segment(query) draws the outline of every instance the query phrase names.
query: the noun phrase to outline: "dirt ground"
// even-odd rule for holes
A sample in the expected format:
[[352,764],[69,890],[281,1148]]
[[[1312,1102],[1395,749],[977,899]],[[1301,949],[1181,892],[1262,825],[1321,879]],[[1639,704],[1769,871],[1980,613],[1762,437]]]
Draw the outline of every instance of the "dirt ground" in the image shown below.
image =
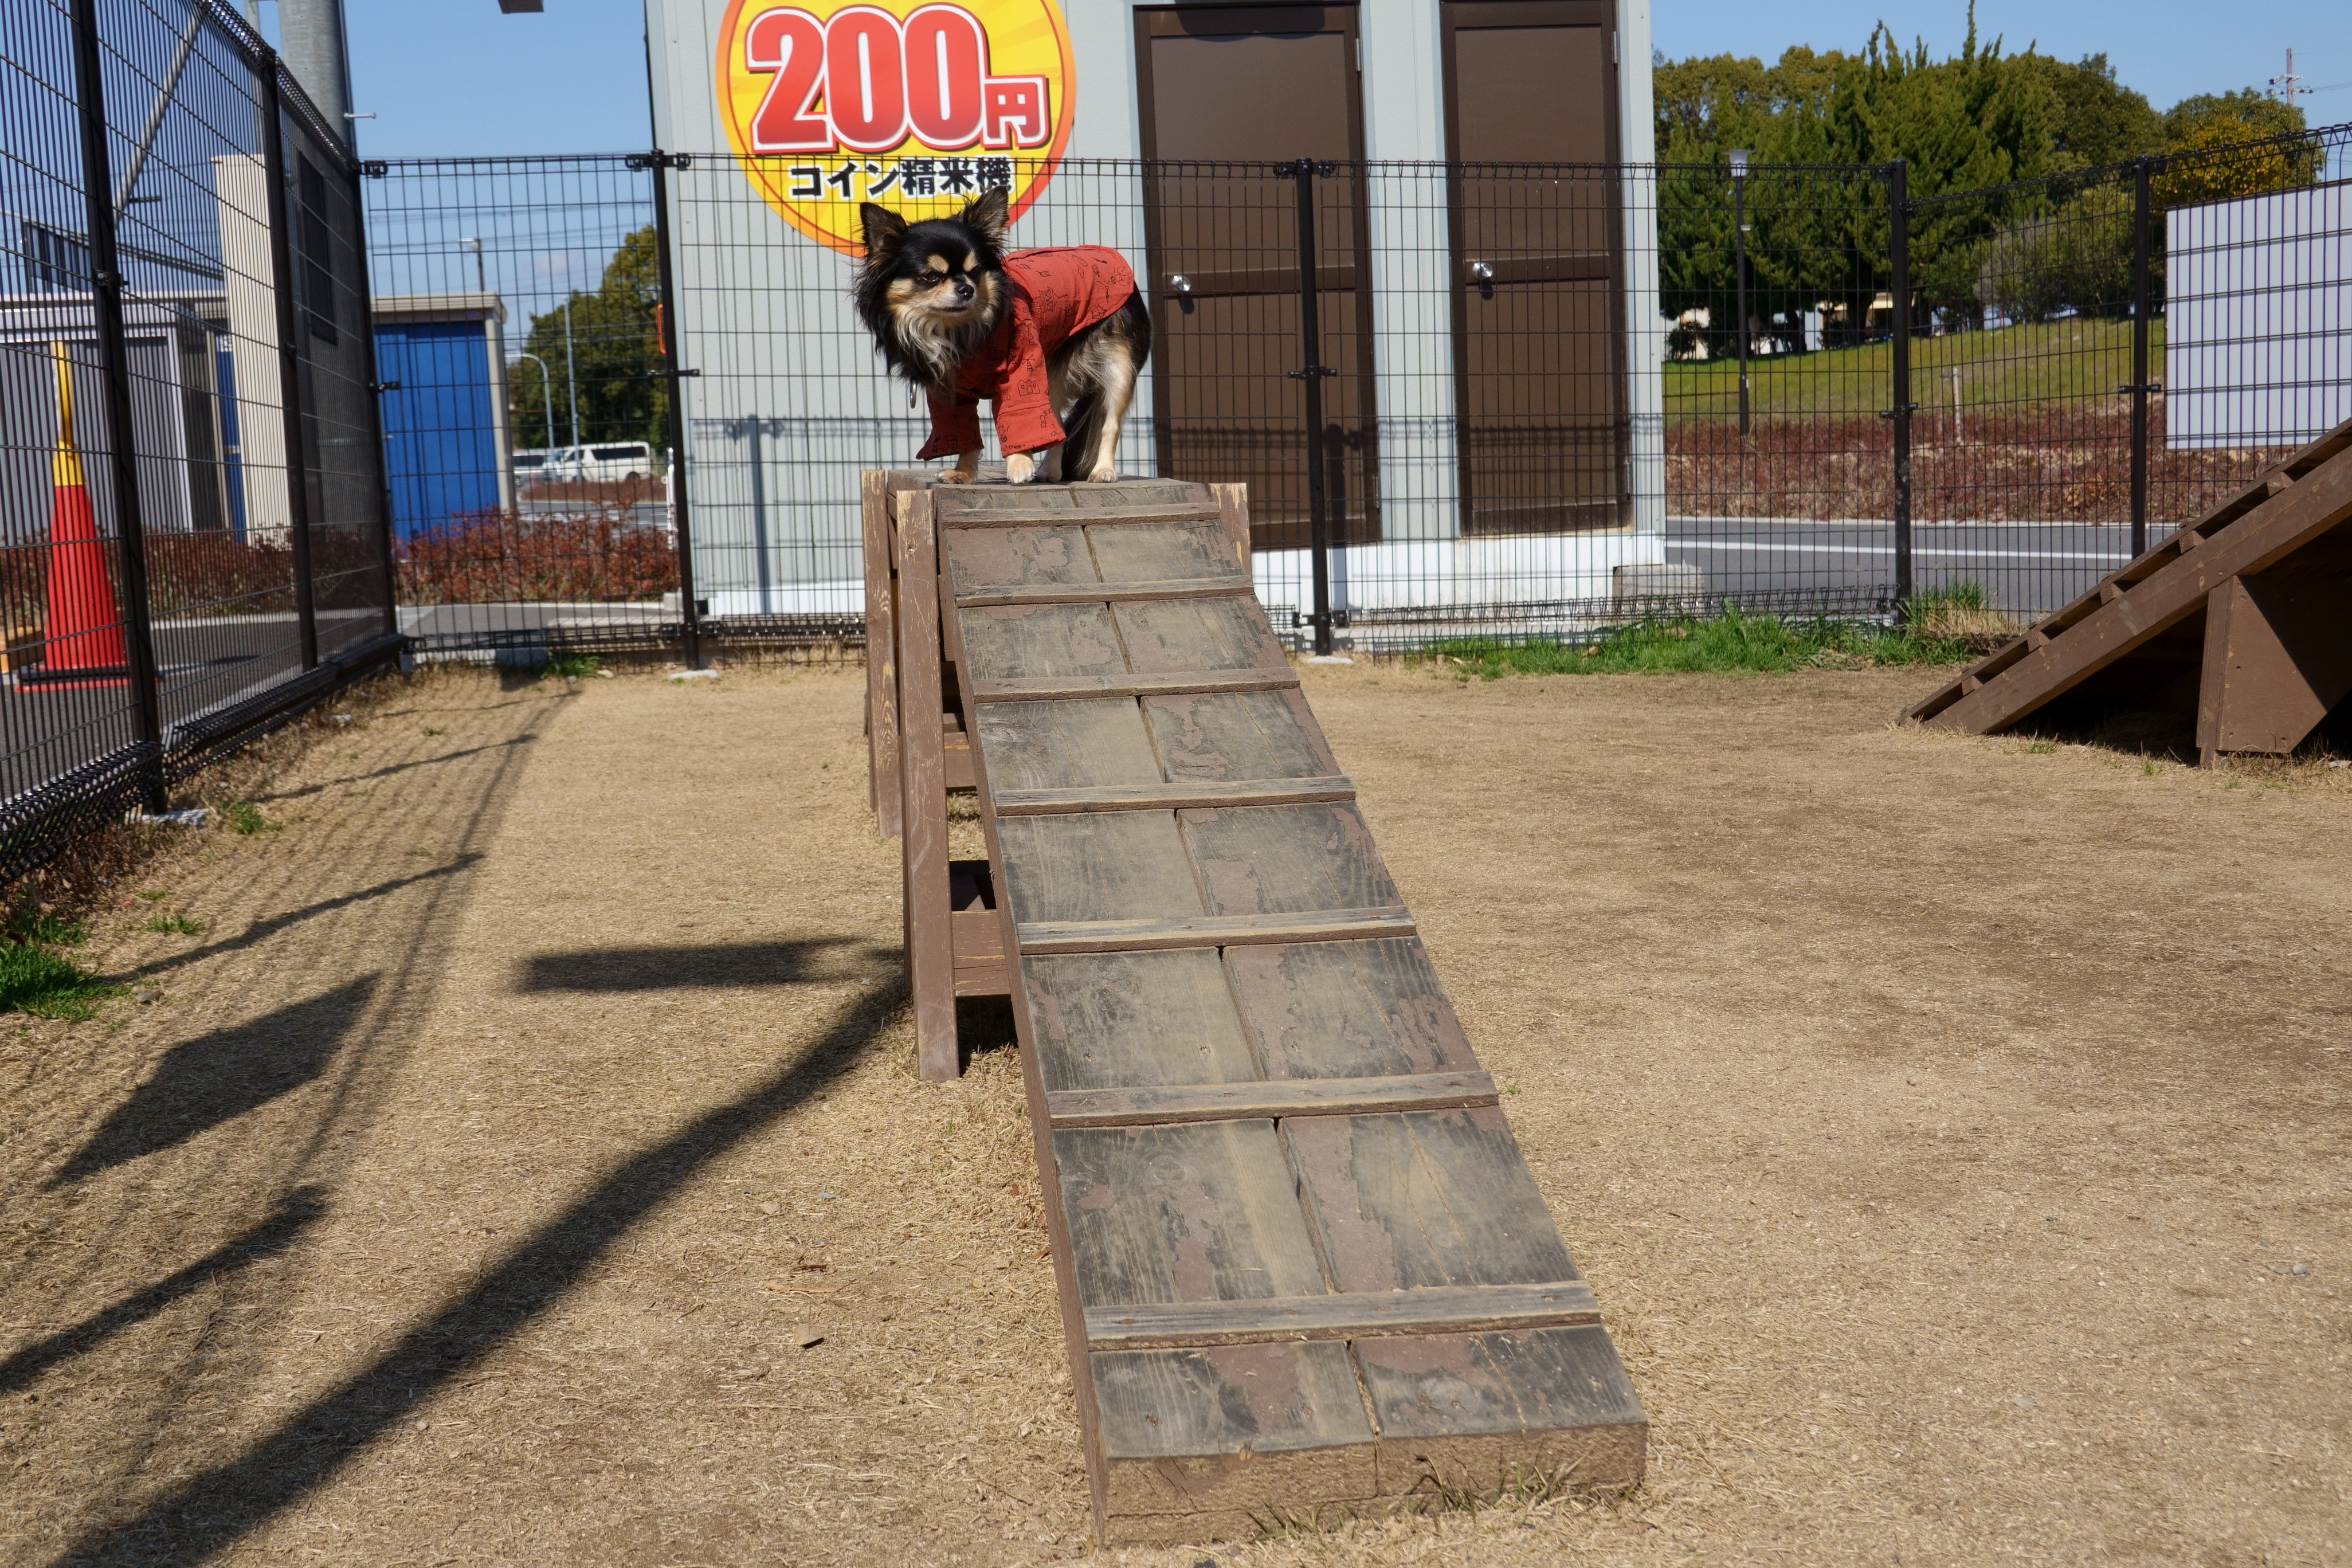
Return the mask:
[[[275,831],[192,834],[101,918],[91,952],[118,976],[150,965],[162,1000],[109,1002],[96,1021],[0,1026],[0,1557],[11,1563],[1015,1564],[1088,1556],[1085,1487],[1011,1051],[982,1050],[960,1085],[917,1082],[898,970],[898,862],[866,815],[858,672],[767,670],[682,686],[638,676],[526,684],[461,673],[390,683],[258,799]],[[2351,1561],[2352,1163],[2342,1131],[2352,1005],[2352,772],[2255,765],[2214,775],[2093,749],[1898,731],[1889,719],[1935,672],[1454,680],[1387,667],[1308,672],[1309,691],[1627,1363],[1654,1422],[1649,1481],[1626,1498],[1561,1500],[1170,1552],[1097,1552],[1136,1568],[1339,1563],[2312,1563]],[[158,911],[202,922],[196,936],[143,930]]]

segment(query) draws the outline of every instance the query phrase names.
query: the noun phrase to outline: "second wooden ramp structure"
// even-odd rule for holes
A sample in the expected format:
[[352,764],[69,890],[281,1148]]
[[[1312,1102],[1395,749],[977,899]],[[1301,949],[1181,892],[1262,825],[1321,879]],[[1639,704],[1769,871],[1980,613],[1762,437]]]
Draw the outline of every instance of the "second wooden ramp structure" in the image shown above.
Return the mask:
[[1106,1541],[1197,1540],[1381,1508],[1444,1488],[1486,1493],[1538,1475],[1600,1488],[1637,1482],[1645,1465],[1646,1418],[1418,935],[1205,487],[1140,479],[1100,485],[945,487],[895,494],[903,559],[939,562],[940,617],[958,682],[1013,973],[1011,986],[1099,1535]]

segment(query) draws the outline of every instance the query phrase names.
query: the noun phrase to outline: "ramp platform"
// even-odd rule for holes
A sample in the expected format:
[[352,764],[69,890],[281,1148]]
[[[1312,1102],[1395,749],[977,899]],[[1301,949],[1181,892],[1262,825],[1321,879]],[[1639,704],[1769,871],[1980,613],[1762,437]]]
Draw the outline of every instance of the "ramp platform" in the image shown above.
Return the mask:
[[2284,753],[2293,751],[2352,689],[2352,421],[2292,455],[2236,495],[1963,672],[1960,678],[1906,711],[1907,720],[1982,734],[2011,727],[2061,700],[2119,708],[2194,705],[2200,762],[2229,752]]
[[[1192,1541],[1383,1508],[1441,1487],[1486,1493],[1539,1471],[1593,1487],[1631,1485],[1644,1472],[1647,1420],[1394,885],[1250,584],[1243,492],[1171,481],[923,488],[919,475],[868,476],[892,513],[903,724],[920,731],[927,693],[906,694],[910,626],[938,625],[978,796],[1100,1540]],[[900,782],[910,858],[923,805]]]

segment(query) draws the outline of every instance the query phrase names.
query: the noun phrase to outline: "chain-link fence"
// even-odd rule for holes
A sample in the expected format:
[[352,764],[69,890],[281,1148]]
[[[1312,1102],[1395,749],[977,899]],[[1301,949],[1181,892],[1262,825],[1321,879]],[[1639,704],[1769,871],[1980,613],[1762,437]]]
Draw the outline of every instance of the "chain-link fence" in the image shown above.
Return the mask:
[[0,540],[0,879],[20,874],[83,828],[140,805],[160,809],[167,784],[294,712],[357,669],[394,654],[366,267],[354,164],[262,40],[214,0],[24,0],[0,24],[0,462],[6,518]]

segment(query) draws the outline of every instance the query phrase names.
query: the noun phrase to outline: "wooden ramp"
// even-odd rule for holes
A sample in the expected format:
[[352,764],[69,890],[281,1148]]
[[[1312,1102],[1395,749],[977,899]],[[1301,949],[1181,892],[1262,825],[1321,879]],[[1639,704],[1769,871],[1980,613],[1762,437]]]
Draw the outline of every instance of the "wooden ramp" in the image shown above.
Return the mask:
[[2061,699],[2114,707],[2195,705],[2200,759],[2209,764],[2221,752],[2291,752],[2352,689],[2352,421],[2294,454],[2226,502],[2101,582],[2096,587],[1964,671],[1958,679],[1906,710],[1906,719],[1980,734],[2008,728]]
[[[900,625],[939,614],[987,837],[1041,1179],[1101,1540],[1201,1541],[1299,1519],[1375,1511],[1441,1484],[1491,1494],[1513,1477],[1545,1472],[1593,1487],[1633,1484],[1644,1471],[1647,1421],[1459,1024],[1247,577],[1239,488],[1138,480],[1095,485],[911,489],[898,474],[867,479],[895,513]],[[917,563],[937,563],[936,600]]]

